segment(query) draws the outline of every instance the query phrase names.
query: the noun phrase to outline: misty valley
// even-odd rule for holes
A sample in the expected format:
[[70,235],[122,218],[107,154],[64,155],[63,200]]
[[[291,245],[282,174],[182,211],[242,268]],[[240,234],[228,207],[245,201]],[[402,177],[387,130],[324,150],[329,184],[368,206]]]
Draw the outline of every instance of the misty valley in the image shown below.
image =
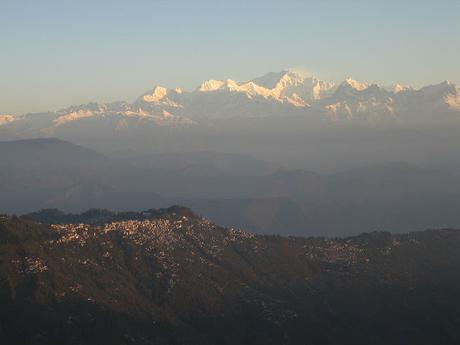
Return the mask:
[[[119,211],[140,210],[177,204],[189,207],[223,226],[238,227],[257,233],[312,236],[346,236],[372,231],[403,232],[443,227],[456,227],[460,220],[460,169],[451,161],[426,163],[406,161],[384,161],[366,164],[362,162],[350,167],[348,161],[341,162],[343,170],[320,173],[307,169],[286,167],[279,161],[269,161],[247,154],[206,151],[158,153],[120,158],[107,155],[57,139],[32,139],[0,143],[0,192],[0,208],[3,212],[22,214],[44,209],[59,209],[66,212],[82,212],[92,208]],[[440,159],[439,153],[434,159]]]

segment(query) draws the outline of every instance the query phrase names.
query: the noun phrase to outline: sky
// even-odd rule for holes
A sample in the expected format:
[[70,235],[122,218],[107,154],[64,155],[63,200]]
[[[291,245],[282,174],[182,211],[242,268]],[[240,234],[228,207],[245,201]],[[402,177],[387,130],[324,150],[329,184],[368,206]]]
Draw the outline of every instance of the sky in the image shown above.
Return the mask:
[[243,81],[274,71],[296,68],[325,80],[338,82],[349,76],[358,80],[387,85],[399,82],[417,87],[440,82],[447,79],[460,85],[460,0],[341,1],[253,0],[212,1],[82,0],[0,0],[0,114],[18,114],[51,110],[92,101],[132,100],[155,85],[193,89],[207,79],[231,79]]

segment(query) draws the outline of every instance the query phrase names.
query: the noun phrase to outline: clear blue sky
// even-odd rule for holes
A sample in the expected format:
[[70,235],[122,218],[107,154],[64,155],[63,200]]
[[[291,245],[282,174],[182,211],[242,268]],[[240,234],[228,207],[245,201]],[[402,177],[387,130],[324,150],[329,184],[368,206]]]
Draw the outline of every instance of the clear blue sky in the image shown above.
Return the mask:
[[326,80],[339,81],[347,76],[382,84],[398,82],[419,86],[449,79],[460,84],[460,0],[406,1],[363,1],[318,1],[257,1],[218,1],[74,0],[0,0],[0,113],[18,114],[31,111],[52,110],[68,105],[96,101],[131,100],[155,84],[192,89],[204,79],[232,78],[238,80],[246,80],[270,71],[277,71],[291,67],[303,68]]

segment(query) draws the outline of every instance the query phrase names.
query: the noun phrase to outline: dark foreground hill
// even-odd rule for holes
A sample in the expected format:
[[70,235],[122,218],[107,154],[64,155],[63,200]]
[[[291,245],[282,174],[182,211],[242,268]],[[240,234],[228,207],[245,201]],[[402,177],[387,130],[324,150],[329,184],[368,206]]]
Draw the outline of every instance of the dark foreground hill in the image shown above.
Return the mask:
[[243,231],[222,228],[184,208],[175,207],[170,209],[120,214],[98,211],[71,217],[80,224],[66,224],[70,216],[58,212],[38,213],[32,216],[55,224],[46,225],[31,219],[6,216],[0,217],[0,344],[323,344],[459,344],[460,337],[460,230],[437,230],[398,235],[386,233],[372,233],[344,239],[304,238],[254,235]]

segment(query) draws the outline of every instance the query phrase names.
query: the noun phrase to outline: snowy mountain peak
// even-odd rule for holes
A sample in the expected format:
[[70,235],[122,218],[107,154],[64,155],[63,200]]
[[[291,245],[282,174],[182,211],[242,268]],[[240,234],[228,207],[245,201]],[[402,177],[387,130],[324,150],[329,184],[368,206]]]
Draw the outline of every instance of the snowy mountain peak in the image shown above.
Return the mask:
[[[107,111],[109,107],[111,104],[109,103],[107,104],[95,102],[90,102],[88,103],[79,105],[71,106],[70,107],[58,110],[56,113],[60,115],[70,113],[89,112],[93,113],[97,113]],[[117,103],[113,103],[113,105],[117,104],[118,105],[122,103],[123,102],[115,102]]]
[[14,121],[15,119],[12,115],[0,114],[0,126]]
[[198,87],[197,91],[205,92],[214,91],[221,89],[224,84],[224,81],[216,80],[211,79],[204,82]]
[[264,75],[260,77],[255,78],[250,81],[254,83],[254,84],[258,85],[267,89],[272,89],[276,87],[276,86],[280,81],[289,71],[282,71],[280,72],[271,72]]
[[325,96],[331,95],[337,86],[333,83],[325,82],[311,76],[307,76],[306,74],[291,70],[273,73],[275,72],[269,73],[261,77],[253,79],[252,82],[262,88],[265,94],[269,93],[271,97],[283,102],[286,102],[296,106],[307,106]]
[[398,84],[395,84],[385,88],[388,91],[396,94],[400,92],[411,90],[413,90],[414,89],[410,86],[408,86],[397,83]]
[[148,91],[138,98],[134,105],[141,107],[141,108],[146,107],[148,108],[158,106],[166,106],[170,108],[178,108],[182,106],[175,101],[182,96],[183,90],[179,88],[172,89],[168,89],[164,87],[160,86],[155,86],[153,90]]
[[446,104],[453,110],[456,111],[460,111],[460,88],[455,84],[449,81],[445,81],[445,82],[441,84],[444,88],[444,94],[443,99]]
[[278,83],[277,82],[278,86],[280,84],[285,86],[290,85],[299,85],[303,84],[304,80],[306,79],[305,76],[300,73],[293,71],[287,71],[280,79]]
[[258,78],[255,78],[250,81],[259,86],[268,89],[277,89],[284,88],[288,86],[297,86],[302,85],[306,77],[302,74],[298,72],[290,70],[278,72],[272,72]]
[[447,94],[451,94],[456,95],[460,94],[460,90],[457,86],[457,85],[449,81],[444,81],[444,82],[437,84],[424,87],[419,90],[420,93],[427,96],[446,96]]
[[362,91],[368,88],[370,84],[366,83],[361,83],[355,80],[350,77],[347,77],[342,84],[342,85],[353,88],[354,89],[358,91]]
[[195,90],[198,92],[209,92],[221,90],[234,91],[243,91],[244,93],[244,89],[241,89],[239,84],[235,81],[231,79],[223,80],[215,80],[211,79],[204,82]]
[[162,100],[167,95],[168,91],[166,88],[157,85],[157,86],[154,87],[152,91],[146,93],[142,96],[141,97],[143,101],[148,102],[158,102]]

